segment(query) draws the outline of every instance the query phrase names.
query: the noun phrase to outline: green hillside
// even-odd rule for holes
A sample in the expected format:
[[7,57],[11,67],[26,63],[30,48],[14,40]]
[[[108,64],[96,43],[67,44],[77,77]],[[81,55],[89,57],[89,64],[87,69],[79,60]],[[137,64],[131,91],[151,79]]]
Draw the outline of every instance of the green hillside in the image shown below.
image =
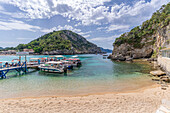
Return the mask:
[[119,38],[116,39],[113,45],[115,46],[119,46],[124,43],[127,43],[133,45],[134,48],[141,48],[146,44],[153,44],[154,42],[155,41],[148,43],[140,43],[142,39],[142,38],[147,37],[155,33],[160,26],[162,28],[168,25],[170,20],[170,3],[166,4],[168,5],[164,5],[159,9],[161,10],[159,10],[152,15],[151,19],[144,22],[143,23],[141,26],[138,26],[132,29],[130,32],[122,34]]
[[15,48],[21,51],[26,48],[28,49],[32,49],[36,52],[34,53],[40,53],[40,54],[44,52],[56,51],[60,50],[61,51],[74,51],[76,53],[92,53],[101,52],[100,48],[99,48],[94,44],[87,41],[86,39],[79,35],[71,31],[65,30],[63,30],[59,31],[54,31],[44,35],[39,38],[34,40],[27,44],[20,44]]

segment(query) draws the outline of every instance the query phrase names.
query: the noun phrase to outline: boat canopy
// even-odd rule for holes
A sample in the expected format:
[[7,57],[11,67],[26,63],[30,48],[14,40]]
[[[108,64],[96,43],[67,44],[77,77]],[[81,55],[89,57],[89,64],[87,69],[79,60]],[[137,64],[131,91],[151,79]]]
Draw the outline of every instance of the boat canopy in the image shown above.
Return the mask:
[[71,56],[74,58],[78,57],[76,54],[75,56]]
[[11,62],[9,61],[0,61],[2,63]]
[[49,61],[51,62],[46,62],[46,64],[62,64],[62,62],[58,61]]
[[75,58],[73,59],[71,58],[65,60],[69,60],[76,61],[81,59]]
[[38,60],[42,58],[40,58],[30,58],[30,60]]
[[13,59],[12,62],[18,62],[20,60],[18,59]]
[[62,62],[66,63],[70,61],[62,60],[61,62]]
[[62,58],[65,56],[59,55],[57,55],[53,57]]
[[50,56],[48,57],[54,58],[56,56]]

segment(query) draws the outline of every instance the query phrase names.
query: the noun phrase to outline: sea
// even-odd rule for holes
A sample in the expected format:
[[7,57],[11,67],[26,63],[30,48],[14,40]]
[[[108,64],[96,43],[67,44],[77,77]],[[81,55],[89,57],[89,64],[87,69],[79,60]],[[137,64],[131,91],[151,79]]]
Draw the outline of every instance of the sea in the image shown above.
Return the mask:
[[[111,93],[128,92],[141,89],[142,88],[153,85],[154,83],[149,76],[150,69],[152,71],[152,66],[147,63],[139,62],[115,62],[109,59],[103,59],[102,55],[89,54],[87,55],[83,54],[78,56],[82,62],[82,67],[76,67],[72,70],[71,70],[66,74],[47,73],[39,71],[34,71],[30,73],[24,74],[19,74],[18,72],[14,71],[9,72],[6,79],[0,79],[0,98],[11,98],[32,97],[53,96],[78,96],[85,95],[100,94]],[[18,59],[18,56],[0,56],[0,62],[10,62],[14,59]],[[40,58],[49,57],[46,55],[31,55],[27,57],[28,62],[30,58]],[[63,55],[68,58],[72,57],[72,55]],[[21,59],[24,60],[24,58]]]

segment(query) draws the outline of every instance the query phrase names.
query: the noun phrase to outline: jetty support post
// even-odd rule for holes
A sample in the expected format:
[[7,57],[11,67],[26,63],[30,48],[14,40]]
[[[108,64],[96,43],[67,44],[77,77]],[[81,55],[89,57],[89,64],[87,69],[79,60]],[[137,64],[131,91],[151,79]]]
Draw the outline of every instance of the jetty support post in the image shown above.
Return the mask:
[[20,58],[20,64],[21,62],[21,56],[25,56],[25,61],[22,65],[19,66],[21,66],[21,70],[25,72],[25,74],[28,70],[27,69],[27,57],[26,56],[29,55],[29,52],[17,52],[17,54]]
[[2,71],[0,72],[0,76],[3,80],[4,79],[6,78],[6,74],[7,74],[9,70],[7,70],[4,74],[4,71]]
[[28,70],[27,69],[27,58],[25,54],[25,74]]

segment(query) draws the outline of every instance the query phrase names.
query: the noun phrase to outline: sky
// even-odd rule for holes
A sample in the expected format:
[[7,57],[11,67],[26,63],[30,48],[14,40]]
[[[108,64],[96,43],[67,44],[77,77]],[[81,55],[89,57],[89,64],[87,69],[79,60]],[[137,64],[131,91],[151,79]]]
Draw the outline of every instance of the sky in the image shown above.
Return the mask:
[[105,48],[112,49],[113,41],[123,33],[128,32],[136,26],[141,25],[145,21],[151,17],[154,12],[160,8],[163,4],[167,4],[170,0],[0,0],[0,47],[15,47],[19,44],[25,44],[44,35],[45,34],[53,31],[64,30],[70,30],[79,34],[86,38],[89,41],[96,44],[97,46]]

